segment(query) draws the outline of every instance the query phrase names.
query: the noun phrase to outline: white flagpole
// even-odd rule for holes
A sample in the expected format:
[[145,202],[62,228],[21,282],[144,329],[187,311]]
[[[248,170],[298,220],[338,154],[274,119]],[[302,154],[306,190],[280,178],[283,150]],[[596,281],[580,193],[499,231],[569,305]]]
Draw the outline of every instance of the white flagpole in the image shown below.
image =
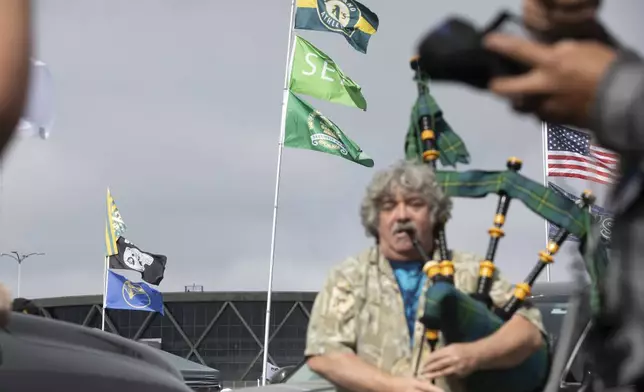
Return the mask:
[[[542,122],[542,136],[543,170],[543,183],[544,187],[548,188],[547,173],[547,164],[548,166],[547,157],[547,130],[548,126],[546,122]],[[549,241],[549,225],[547,220],[545,220],[545,233],[546,249]],[[547,282],[551,282],[551,268],[550,264],[547,264],[546,267]]]
[[270,255],[266,310],[265,327],[263,351],[262,387],[266,385],[270,320],[272,294],[273,272],[275,252],[275,245],[279,191],[281,167],[281,162],[285,133],[285,125],[289,92],[288,88],[291,68],[293,58],[292,53],[292,47],[294,24],[295,0],[291,0],[291,4],[287,53],[285,72],[280,130],[280,134],[278,147],[277,169],[274,202],[274,210],[272,226],[271,251]]
[[104,267],[104,271],[103,292],[102,317],[102,325],[101,327],[102,331],[105,331],[106,308],[107,283],[108,281],[107,277],[108,273],[108,261],[109,257],[105,255]]

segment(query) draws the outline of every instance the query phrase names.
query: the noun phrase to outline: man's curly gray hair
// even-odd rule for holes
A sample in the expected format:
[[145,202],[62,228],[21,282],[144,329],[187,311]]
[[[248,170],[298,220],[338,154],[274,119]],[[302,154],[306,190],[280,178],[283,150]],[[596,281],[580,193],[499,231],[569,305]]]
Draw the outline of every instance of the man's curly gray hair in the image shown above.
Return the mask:
[[398,162],[386,169],[376,173],[368,187],[362,202],[360,213],[362,223],[368,236],[378,237],[378,223],[379,213],[382,201],[388,197],[393,197],[393,192],[398,189],[406,193],[417,193],[421,195],[430,207],[430,219],[431,223],[446,222],[451,216],[452,203],[450,198],[445,194],[437,182],[434,170],[427,164],[414,161],[403,160]]

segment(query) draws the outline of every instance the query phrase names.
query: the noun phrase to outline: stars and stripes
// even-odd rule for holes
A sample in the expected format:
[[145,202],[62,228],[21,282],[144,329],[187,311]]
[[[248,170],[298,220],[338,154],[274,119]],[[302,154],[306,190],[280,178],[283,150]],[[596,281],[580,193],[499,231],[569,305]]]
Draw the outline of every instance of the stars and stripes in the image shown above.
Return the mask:
[[592,144],[590,134],[556,125],[548,124],[547,135],[547,175],[553,177],[566,177],[582,179],[604,184],[615,184],[617,173],[618,155],[608,150]]

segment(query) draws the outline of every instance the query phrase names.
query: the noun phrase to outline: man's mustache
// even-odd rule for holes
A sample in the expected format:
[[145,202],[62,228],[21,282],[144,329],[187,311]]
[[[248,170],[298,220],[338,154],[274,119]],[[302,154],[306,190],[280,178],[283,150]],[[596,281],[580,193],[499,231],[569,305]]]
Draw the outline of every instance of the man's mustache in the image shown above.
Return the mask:
[[401,232],[405,232],[411,235],[415,235],[416,233],[416,229],[415,225],[411,222],[398,222],[394,225],[393,230],[393,234],[397,234]]

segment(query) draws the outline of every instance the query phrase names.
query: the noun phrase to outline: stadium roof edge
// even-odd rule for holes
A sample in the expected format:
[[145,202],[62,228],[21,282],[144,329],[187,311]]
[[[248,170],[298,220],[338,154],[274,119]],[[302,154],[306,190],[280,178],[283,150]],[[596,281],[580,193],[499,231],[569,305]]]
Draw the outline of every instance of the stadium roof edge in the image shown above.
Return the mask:
[[[214,302],[237,301],[241,302],[262,301],[266,301],[267,297],[267,292],[245,292],[169,292],[163,293],[164,303],[181,302]],[[42,307],[75,306],[80,306],[96,304],[101,306],[102,302],[102,294],[100,295],[87,295],[41,298],[36,298],[32,299],[36,304]],[[313,301],[318,293],[314,291],[289,291],[287,292],[272,292],[272,301],[278,302]]]

